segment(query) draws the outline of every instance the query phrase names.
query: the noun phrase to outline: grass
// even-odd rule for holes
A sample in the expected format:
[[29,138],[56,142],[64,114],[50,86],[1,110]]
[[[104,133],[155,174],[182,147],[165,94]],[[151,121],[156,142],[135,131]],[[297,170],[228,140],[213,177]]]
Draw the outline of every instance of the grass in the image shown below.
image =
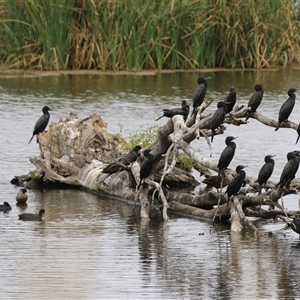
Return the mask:
[[23,69],[30,68],[42,70],[90,69],[113,70],[127,70],[136,71],[148,69],[187,69],[211,67],[241,68],[271,68],[277,66],[286,66],[299,50],[299,29],[298,20],[294,7],[294,1],[280,0],[189,0],[168,0],[154,1],[132,0],[53,0],[49,1],[29,0],[0,0],[0,20],[1,24],[0,35],[0,61],[4,67]]

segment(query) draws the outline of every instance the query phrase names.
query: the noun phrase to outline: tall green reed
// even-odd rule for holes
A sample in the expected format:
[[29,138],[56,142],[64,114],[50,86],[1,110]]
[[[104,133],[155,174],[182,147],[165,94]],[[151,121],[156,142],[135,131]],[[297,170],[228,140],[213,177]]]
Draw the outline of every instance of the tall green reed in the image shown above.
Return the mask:
[[29,0],[12,1],[2,0],[0,8],[0,21],[2,25],[0,31],[0,60],[6,67],[17,68],[33,68],[47,70],[76,69],[125,70],[159,69],[185,69],[210,67],[243,68],[268,68],[280,65],[286,65],[299,48],[298,31],[298,24],[293,7],[293,1],[281,0],[168,0],[154,1],[132,0],[53,0],[49,1]]

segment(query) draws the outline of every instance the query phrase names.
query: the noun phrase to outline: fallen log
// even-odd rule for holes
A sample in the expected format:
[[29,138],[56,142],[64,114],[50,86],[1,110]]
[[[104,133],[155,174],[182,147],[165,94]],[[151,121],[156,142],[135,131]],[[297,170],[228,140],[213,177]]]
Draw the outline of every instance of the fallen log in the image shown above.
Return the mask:
[[[207,129],[211,115],[201,115],[201,113],[210,103],[204,102],[197,113],[186,124],[180,115],[174,116],[159,128],[156,140],[145,148],[138,149],[135,161],[124,161],[126,147],[128,148],[127,141],[120,136],[111,134],[107,130],[107,125],[98,114],[94,114],[86,118],[80,118],[72,112],[68,117],[50,125],[48,131],[39,134],[38,143],[40,150],[40,155],[29,158],[36,170],[30,172],[26,175],[16,176],[11,183],[28,187],[38,184],[64,184],[87,189],[135,201],[140,205],[140,218],[149,219],[150,209],[149,192],[151,188],[157,189],[160,201],[158,205],[163,207],[163,219],[168,220],[167,212],[170,211],[208,219],[225,220],[231,218],[231,231],[240,232],[245,226],[250,225],[255,232],[257,230],[246,220],[247,213],[262,217],[274,217],[277,213],[275,209],[273,213],[268,213],[264,210],[250,209],[266,205],[279,209],[281,215],[286,214],[278,204],[276,183],[269,181],[264,187],[264,192],[258,195],[258,186],[256,178],[246,177],[247,186],[240,190],[238,197],[234,197],[233,203],[228,206],[226,197],[223,191],[214,190],[198,195],[177,190],[170,190],[165,196],[162,186],[192,186],[198,183],[189,172],[177,168],[178,152],[183,152],[197,163],[199,170],[209,169],[214,172],[218,171],[216,162],[210,160],[203,156],[191,146],[191,142],[203,135],[209,144]],[[140,190],[135,189],[140,182],[140,168],[149,153],[153,156],[153,161],[149,175],[142,184]],[[238,126],[245,125],[247,122],[239,122],[238,118],[246,116],[247,108],[241,108],[226,118],[226,122],[230,122]],[[300,180],[295,179],[284,190],[285,194],[299,192]],[[267,118],[256,112],[253,117],[270,126],[276,126],[276,121]],[[230,180],[235,172],[227,168],[225,175]],[[222,125],[216,134],[223,134],[227,127]],[[109,164],[120,162],[109,168]],[[220,206],[216,207],[219,202]]]

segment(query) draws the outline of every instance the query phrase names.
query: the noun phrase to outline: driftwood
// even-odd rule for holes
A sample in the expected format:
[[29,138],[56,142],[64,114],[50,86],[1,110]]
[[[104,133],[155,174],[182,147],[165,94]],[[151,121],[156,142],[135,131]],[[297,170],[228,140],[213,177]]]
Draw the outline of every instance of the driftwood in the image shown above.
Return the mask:
[[[258,195],[258,185],[255,178],[246,177],[247,185],[241,189],[238,197],[235,197],[227,206],[227,197],[215,189],[199,195],[169,191],[166,196],[163,187],[166,183],[185,184],[195,181],[189,173],[182,170],[178,171],[176,164],[179,151],[182,151],[201,166],[201,170],[206,169],[218,172],[216,162],[204,157],[192,147],[191,142],[201,137],[211,146],[208,138],[211,132],[207,130],[212,114],[204,115],[205,108],[211,103],[205,101],[199,108],[197,113],[185,123],[181,115],[176,115],[160,127],[156,140],[145,149],[141,149],[136,161],[125,166],[120,163],[116,173],[111,174],[103,173],[103,169],[111,163],[118,161],[124,155],[122,148],[127,142],[118,135],[113,135],[108,132],[106,124],[98,114],[82,119],[73,113],[67,118],[51,124],[48,131],[39,134],[38,140],[40,155],[29,159],[37,169],[24,176],[16,176],[11,182],[28,187],[33,184],[44,182],[55,184],[64,184],[86,188],[95,191],[103,192],[120,197],[137,201],[141,207],[140,216],[145,219],[149,219],[152,200],[149,194],[149,189],[155,190],[151,195],[157,194],[157,206],[162,208],[163,219],[168,220],[168,210],[178,212],[192,216],[219,220],[231,219],[231,231],[240,232],[244,227],[249,226],[257,233],[257,229],[247,220],[247,214],[270,218],[279,215],[292,216],[295,212],[283,212],[282,207],[278,204],[276,183],[269,181],[263,190],[262,194]],[[235,107],[234,111],[226,116],[225,122],[239,126],[245,126],[246,122],[242,120],[249,109],[245,107]],[[135,189],[140,182],[140,168],[147,156],[147,152],[154,156],[150,174],[143,182],[140,189]],[[255,111],[251,116],[265,125],[275,127],[278,122]],[[300,179],[295,179],[283,193],[297,193],[300,188]],[[285,122],[282,126],[297,130],[298,124],[291,122]],[[235,172],[227,168],[225,175],[230,180]],[[224,124],[214,134],[223,134],[226,129]],[[260,205],[268,205],[272,208],[268,211],[260,209]],[[171,152],[173,159],[169,159]],[[219,201],[220,206],[216,207]]]

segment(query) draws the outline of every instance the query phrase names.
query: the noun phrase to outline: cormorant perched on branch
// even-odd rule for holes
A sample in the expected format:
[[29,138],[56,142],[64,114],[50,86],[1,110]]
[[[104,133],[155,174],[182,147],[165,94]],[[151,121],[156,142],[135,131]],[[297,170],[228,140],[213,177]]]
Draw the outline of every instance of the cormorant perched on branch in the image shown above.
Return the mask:
[[285,186],[290,184],[290,182],[294,179],[299,167],[300,159],[300,151],[294,150],[296,151],[290,152],[286,155],[288,160],[284,167],[280,177],[280,180],[278,184],[278,199],[280,198],[282,194],[282,190]]
[[45,106],[42,108],[43,114],[37,121],[34,127],[33,134],[29,142],[30,143],[34,136],[35,135],[40,133],[44,131],[48,124],[50,117],[49,111],[51,111],[51,109],[47,106]]
[[294,107],[296,98],[296,96],[294,93],[298,90],[294,88],[292,88],[288,90],[288,95],[289,97],[282,105],[279,112],[278,122],[275,131],[277,131],[278,130],[282,122],[284,122],[288,121],[288,119]]
[[176,115],[183,115],[184,121],[186,121],[189,113],[189,109],[190,109],[188,105],[187,104],[186,100],[183,100],[182,102],[182,106],[181,108],[167,109],[163,109],[163,115],[156,119],[155,121],[157,121],[162,118],[165,117],[171,118]]
[[230,113],[233,109],[234,105],[235,107],[236,101],[236,92],[234,86],[231,86],[230,89],[230,91],[228,95],[227,95],[225,100],[223,101],[225,102],[227,107],[227,112],[225,113]]
[[260,186],[259,194],[261,194],[262,185],[265,184],[266,184],[267,181],[271,176],[273,172],[275,163],[273,159],[271,158],[275,156],[276,155],[266,155],[264,159],[265,163],[261,168],[258,175],[258,182]]
[[240,188],[246,184],[245,180],[246,174],[244,170],[242,170],[248,166],[239,165],[236,167],[236,171],[237,173],[232,180],[228,185],[225,194],[229,195],[228,196],[227,205],[229,204],[230,199],[232,195],[236,195],[240,189]]
[[255,91],[251,96],[248,103],[248,107],[251,107],[251,110],[247,112],[246,118],[246,122],[247,121],[254,111],[255,113],[262,100],[264,91],[263,88],[264,87],[260,84],[256,84],[254,88],[255,90]]
[[219,170],[218,175],[219,177],[222,171],[223,172],[229,165],[232,160],[235,153],[236,145],[233,141],[237,137],[230,136],[228,137],[226,137],[225,142],[227,146],[225,147],[220,156],[219,161],[217,166]]
[[142,148],[141,146],[137,145],[123,158],[120,160],[112,163],[105,167],[102,171],[102,173],[114,174],[115,173],[122,169],[121,165],[120,164],[127,166],[131,163],[137,160],[139,152]]
[[193,98],[193,110],[191,116],[194,114],[196,109],[201,105],[204,100],[206,94],[207,88],[207,80],[211,78],[209,77],[199,77],[198,80],[198,84],[199,84],[194,93]]
[[150,174],[153,166],[153,162],[154,158],[153,154],[151,154],[149,150],[145,150],[144,153],[145,158],[143,162],[142,163],[140,170],[140,181],[138,186],[137,189],[139,189],[141,184],[143,180],[143,179],[147,178]]
[[226,107],[227,102],[221,101],[217,103],[217,109],[214,113],[211,119],[209,127],[212,131],[211,140],[212,143],[213,141],[215,131],[224,121],[227,110],[227,105]]
[[298,138],[297,136],[296,143],[294,144],[297,144],[299,140],[300,136],[300,122],[297,129]]

